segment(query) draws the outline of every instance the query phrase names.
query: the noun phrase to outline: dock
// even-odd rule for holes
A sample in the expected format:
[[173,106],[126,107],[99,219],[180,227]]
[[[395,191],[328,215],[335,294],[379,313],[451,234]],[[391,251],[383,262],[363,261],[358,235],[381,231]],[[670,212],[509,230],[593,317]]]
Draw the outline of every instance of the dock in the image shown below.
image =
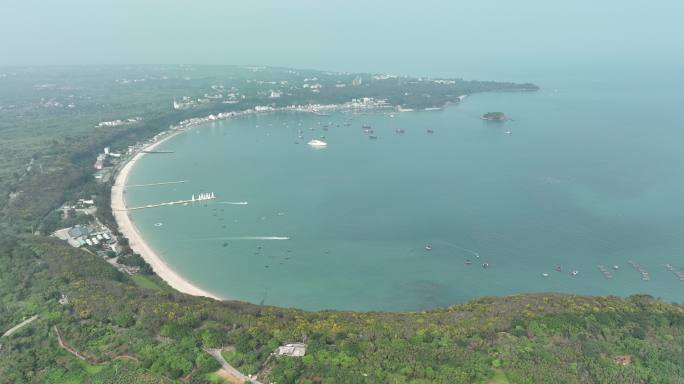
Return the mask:
[[650,274],[639,264],[629,259],[628,263],[636,270],[641,274],[641,279],[645,281],[650,281]]

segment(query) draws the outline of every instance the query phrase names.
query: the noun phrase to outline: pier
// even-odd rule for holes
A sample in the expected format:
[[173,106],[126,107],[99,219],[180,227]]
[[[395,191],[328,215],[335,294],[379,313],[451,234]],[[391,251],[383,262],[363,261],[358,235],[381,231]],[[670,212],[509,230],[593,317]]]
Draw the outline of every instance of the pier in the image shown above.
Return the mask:
[[195,197],[195,195],[192,195],[191,199],[185,200],[181,200],[147,205],[136,207],[126,208],[122,210],[128,211],[159,207],[165,206],[169,206],[181,204],[187,204],[191,203],[198,202],[208,201],[216,199],[214,193],[203,193]]
[[174,181],[162,182],[143,184],[140,184],[126,185],[125,188],[140,187],[156,186],[163,185],[176,184],[185,183],[188,181],[186,180],[182,180],[178,181]]

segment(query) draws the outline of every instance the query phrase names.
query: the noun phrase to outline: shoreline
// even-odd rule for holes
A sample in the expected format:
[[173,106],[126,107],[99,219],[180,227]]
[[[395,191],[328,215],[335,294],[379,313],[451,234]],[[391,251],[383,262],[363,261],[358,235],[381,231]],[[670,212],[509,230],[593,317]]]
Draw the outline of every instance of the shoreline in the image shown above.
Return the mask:
[[226,300],[195,285],[181,276],[162,259],[146,242],[129,216],[126,206],[124,196],[125,183],[130,172],[137,161],[144,156],[143,150],[151,150],[171,138],[185,131],[177,130],[154,142],[144,146],[132,157],[126,162],[117,174],[111,190],[111,209],[120,233],[129,240],[129,247],[146,261],[157,275],[175,290],[189,295],[206,297],[218,300]]
[[[206,123],[254,114],[285,111],[290,112],[312,113],[319,116],[328,116],[320,111],[330,111],[387,108],[398,108],[386,104],[384,100],[377,100],[370,97],[363,100],[353,100],[348,103],[323,105],[319,104],[299,105],[277,108],[259,106],[245,110],[213,114],[203,117],[186,119],[155,135],[150,142],[139,148],[135,154],[124,163],[116,174],[111,190],[111,209],[120,233],[128,239],[129,247],[146,261],[157,275],[174,289],[178,291],[189,295],[206,297],[221,301],[228,300],[201,288],[184,278],[166,263],[146,242],[129,216],[124,197],[124,193],[127,177],[137,161],[145,155],[144,151],[151,151],[159,145],[177,135],[186,132],[189,128]],[[467,95],[459,96],[459,103],[462,99]]]

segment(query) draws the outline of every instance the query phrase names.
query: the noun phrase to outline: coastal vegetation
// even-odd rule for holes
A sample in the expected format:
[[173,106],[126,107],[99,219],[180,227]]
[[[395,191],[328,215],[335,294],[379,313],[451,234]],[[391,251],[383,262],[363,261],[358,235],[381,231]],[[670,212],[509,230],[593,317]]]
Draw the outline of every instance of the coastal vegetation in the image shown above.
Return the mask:
[[[94,218],[56,210],[66,202],[94,198],[97,220],[111,228],[117,228],[109,205],[111,182],[93,179],[93,160],[105,145],[122,152],[130,145],[149,138],[184,119],[266,105],[345,102],[351,98],[370,97],[387,99],[389,104],[413,108],[441,106],[465,94],[486,91],[534,90],[535,85],[455,80],[434,81],[363,74],[335,74],[284,69],[228,67],[166,67],[108,68],[2,68],[9,75],[0,79],[0,321],[0,333],[37,314],[38,319],[0,340],[0,383],[128,383],[217,382],[220,365],[206,350],[220,348],[226,361],[245,374],[257,374],[261,382],[292,383],[556,383],[616,382],[639,383],[682,383],[684,375],[684,307],[648,296],[616,297],[589,297],[548,293],[482,299],[421,312],[397,313],[334,311],[311,312],[183,295],[167,286],[123,240],[121,263],[142,268],[134,277],[118,271],[102,257],[48,236],[55,229],[88,222]],[[306,342],[307,351],[304,357],[276,357],[271,354],[278,346],[293,342]],[[115,121],[136,116],[141,120],[116,126],[99,125],[103,121]]]

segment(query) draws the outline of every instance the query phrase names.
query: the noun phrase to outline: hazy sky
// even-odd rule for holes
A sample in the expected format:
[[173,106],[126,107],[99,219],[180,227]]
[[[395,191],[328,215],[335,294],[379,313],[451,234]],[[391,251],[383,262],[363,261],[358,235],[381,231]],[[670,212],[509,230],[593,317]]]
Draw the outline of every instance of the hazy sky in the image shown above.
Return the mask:
[[617,65],[632,68],[676,68],[684,65],[684,0],[507,0],[335,1],[309,0],[305,1],[135,0],[100,1],[96,0],[0,0],[0,65],[33,64],[132,64],[171,63],[220,64],[261,64],[335,70],[387,72],[402,74],[453,74],[481,69],[549,67],[570,68]]

